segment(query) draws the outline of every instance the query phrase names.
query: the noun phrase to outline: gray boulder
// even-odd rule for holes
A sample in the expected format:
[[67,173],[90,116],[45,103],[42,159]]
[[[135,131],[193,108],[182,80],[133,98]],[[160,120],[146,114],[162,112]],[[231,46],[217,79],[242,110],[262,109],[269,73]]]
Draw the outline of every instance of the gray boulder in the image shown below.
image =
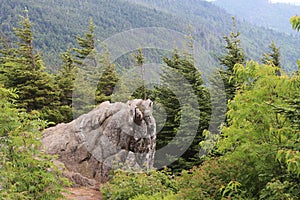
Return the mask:
[[129,170],[147,170],[152,168],[154,159],[156,140],[156,126],[152,111],[153,102],[149,100],[136,99],[125,103],[118,102],[114,103],[104,102],[88,113],[66,124],[62,124],[46,129],[43,133],[43,137],[42,141],[46,151],[50,154],[58,155],[58,161],[63,164],[68,171],[68,174],[72,174],[70,179],[82,186],[82,182],[91,184],[94,180],[104,182],[108,180],[109,171],[118,168]]

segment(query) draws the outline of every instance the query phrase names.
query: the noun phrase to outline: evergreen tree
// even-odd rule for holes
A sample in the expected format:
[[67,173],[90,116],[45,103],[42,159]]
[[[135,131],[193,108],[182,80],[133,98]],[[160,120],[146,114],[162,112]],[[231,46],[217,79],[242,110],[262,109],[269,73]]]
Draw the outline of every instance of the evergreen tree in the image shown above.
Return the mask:
[[24,109],[28,112],[34,111],[38,111],[42,114],[42,118],[55,122],[59,121],[59,115],[55,109],[59,102],[58,101],[57,86],[53,83],[54,77],[43,70],[45,69],[40,53],[35,53],[33,43],[33,33],[31,29],[32,25],[29,19],[27,11],[26,10],[26,15],[21,17],[18,28],[13,28],[18,39],[18,41],[9,49],[9,53],[4,55],[2,58],[3,63],[1,67],[1,71],[2,75],[0,80],[6,88],[16,88],[19,97],[17,100],[17,106]]
[[95,95],[100,74],[99,60],[99,56],[97,51],[95,48],[95,36],[94,32],[95,26],[93,22],[92,18],[90,18],[89,26],[88,28],[88,32],[84,33],[84,37],[76,36],[77,45],[78,44],[80,48],[72,48],[75,53],[75,57],[74,62],[78,68],[76,79],[74,85],[74,89],[72,99],[72,104],[73,114],[75,118],[81,115],[90,111],[95,107],[95,103],[96,97]]
[[[294,16],[290,18],[290,22],[292,26],[292,28],[296,30],[296,31],[300,31],[300,16],[294,15],[296,16]],[[298,60],[298,72],[296,73],[300,73],[300,60]]]
[[6,39],[5,36],[1,36],[0,34],[0,65],[4,64],[5,62],[5,58],[11,55],[12,54],[12,50],[11,45],[7,37]]
[[[275,66],[273,67],[280,68],[281,68],[280,55],[280,49],[276,47],[276,46],[273,40],[271,44],[269,47],[271,50],[271,52],[263,54],[262,62],[265,64]],[[280,71],[281,70],[277,69],[275,73],[280,76]]]
[[74,81],[76,77],[77,69],[76,65],[75,67],[74,59],[69,50],[62,54],[63,65],[59,72],[57,76],[57,81],[59,86],[62,91],[61,97],[60,100],[62,105],[71,105],[72,101],[72,94],[74,86]]
[[141,73],[140,73],[141,75],[142,85],[143,97],[144,101],[147,97],[146,96],[146,89],[144,77],[145,76],[144,72],[145,74],[144,66],[145,58],[143,54],[143,52],[141,48],[139,48],[137,53],[135,54],[134,55],[135,60],[137,65],[141,68]]
[[[157,140],[157,148],[159,149],[167,145],[171,145],[173,149],[183,148],[187,141],[191,141],[191,145],[180,158],[169,166],[174,172],[178,172],[183,169],[187,169],[200,163],[199,154],[199,142],[203,139],[202,134],[203,130],[208,128],[210,113],[210,101],[208,91],[204,88],[202,79],[200,73],[191,60],[187,57],[181,57],[177,51],[175,51],[171,59],[167,58],[163,59],[168,67],[163,69],[163,72],[161,76],[161,86],[156,88],[156,93],[157,101],[161,104],[165,110],[167,117],[164,127],[158,135]],[[199,124],[196,128],[196,135],[195,138],[192,132],[194,124]],[[188,112],[188,116],[182,119],[182,112]],[[174,141],[174,137],[179,134],[183,135]],[[184,88],[189,88],[189,85],[192,89],[192,91],[188,91]],[[172,155],[171,151],[169,157],[171,158],[179,155]],[[189,98],[194,95],[195,99],[191,99]],[[187,94],[191,92],[194,94]],[[184,101],[184,105],[179,105],[183,103]],[[158,163],[160,161],[158,157]]]
[[[118,84],[115,85],[115,92],[111,96],[112,101],[117,102],[126,102],[131,99],[142,99],[144,98],[144,94],[143,87],[138,87],[142,84],[140,76],[140,70],[136,68],[132,68],[129,72],[125,69],[120,68],[119,77]],[[149,90],[146,90],[146,91],[149,96]]]
[[233,99],[237,87],[233,81],[231,81],[234,75],[234,68],[235,64],[244,64],[245,62],[246,57],[244,51],[241,47],[240,34],[237,30],[236,28],[236,24],[234,18],[233,19],[233,32],[231,32],[229,36],[225,36],[223,37],[225,41],[225,46],[224,46],[227,52],[227,53],[223,55],[218,57],[219,63],[220,61],[221,66],[226,67],[224,68],[219,70],[220,76],[222,77],[224,84],[226,92],[227,98],[229,100]]
[[118,81],[118,75],[116,71],[115,65],[111,63],[110,58],[110,54],[108,49],[107,46],[104,46],[104,52],[100,55],[100,59],[99,63],[100,63],[101,76],[99,80],[97,85],[96,96],[96,104],[99,104],[105,101],[111,101],[112,95],[114,91],[114,89]]
[[[233,22],[233,30],[230,34],[223,37],[225,41],[224,47],[227,53],[217,57],[222,67],[211,74],[213,75],[210,78],[210,85],[209,85],[212,96],[211,102],[218,114],[215,118],[211,123],[213,129],[210,130],[210,136],[215,137],[214,134],[220,134],[219,127],[225,121],[226,124],[226,117],[224,117],[227,111],[227,107],[228,101],[233,99],[237,90],[239,86],[234,78],[235,76],[235,65],[245,63],[246,57],[244,51],[241,47],[240,34],[237,30],[236,24],[234,18],[232,18]],[[217,142],[213,138],[212,142]],[[215,156],[219,153],[214,152]],[[202,144],[205,150],[205,144]],[[209,143],[208,146],[212,146]]]
[[280,57],[280,49],[276,47],[275,43],[274,42],[273,40],[271,44],[269,47],[271,50],[272,51],[268,53],[264,53],[263,56],[262,61],[264,64],[276,66],[276,67],[281,68]]
[[92,17],[90,17],[89,25],[87,33],[84,33],[84,37],[76,36],[75,37],[76,41],[80,48],[73,48],[73,49],[76,53],[76,55],[75,55],[77,59],[74,61],[80,65],[84,64],[83,63],[83,60],[89,56],[91,52],[95,49],[95,33],[94,35],[95,26],[93,22]]
[[74,89],[74,84],[77,72],[77,67],[75,64],[73,56],[70,51],[71,50],[69,50],[62,54],[63,65],[59,72],[56,76],[56,81],[58,85],[60,93],[59,95],[60,101],[60,108],[59,106],[60,111],[64,117],[63,122],[68,122],[72,120],[73,119],[72,110],[72,97]]

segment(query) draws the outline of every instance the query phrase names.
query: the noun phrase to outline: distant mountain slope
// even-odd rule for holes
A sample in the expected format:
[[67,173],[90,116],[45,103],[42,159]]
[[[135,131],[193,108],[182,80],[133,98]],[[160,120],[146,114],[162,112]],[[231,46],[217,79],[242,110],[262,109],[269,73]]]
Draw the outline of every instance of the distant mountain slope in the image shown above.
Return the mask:
[[102,40],[116,33],[134,28],[145,27],[150,27],[154,26],[165,27],[175,30],[186,30],[187,26],[181,19],[158,11],[134,4],[130,4],[120,0],[68,0],[61,1],[57,0],[29,0],[25,1],[13,0],[0,0],[0,18],[2,35],[11,35],[12,27],[16,26],[19,16],[25,8],[29,10],[30,19],[34,22],[35,41],[37,48],[42,51],[48,65],[54,65],[58,64],[59,58],[59,53],[64,51],[69,47],[75,45],[74,35],[82,35],[87,29],[89,18],[91,15],[96,26],[95,34],[98,39]]
[[[201,43],[205,51],[211,54],[219,54],[222,52],[223,36],[231,31],[232,27],[231,15],[211,3],[200,0],[90,0],[29,0],[25,1],[11,0],[0,0],[0,21],[2,34],[7,35],[11,35],[12,26],[15,26],[19,16],[26,7],[29,11],[30,17],[34,23],[34,29],[37,48],[43,52],[45,62],[49,68],[59,67],[60,58],[59,54],[64,51],[69,47],[73,47],[75,43],[74,35],[81,35],[87,29],[89,18],[91,15],[96,26],[96,32],[98,40],[103,40],[117,33],[135,28],[148,27],[163,27],[183,33],[187,32],[188,24],[191,24],[194,38]],[[249,57],[258,60],[263,52],[268,51],[268,47],[272,40],[281,48],[282,54],[282,62],[285,67],[289,69],[296,69],[296,61],[300,54],[300,39],[295,37],[262,28],[258,28],[249,24],[238,22],[238,29],[241,31],[242,43]],[[217,61],[213,65],[217,66]]]
[[[219,53],[221,47],[219,45],[223,43],[222,39],[220,40],[224,34],[229,34],[232,29],[232,22],[231,17],[233,16],[210,2],[202,0],[128,0],[128,1],[137,3],[148,7],[153,8],[178,16],[189,21],[194,29],[195,38],[202,40],[204,47],[215,53]],[[260,60],[262,54],[269,51],[269,46],[273,40],[281,51],[281,59],[284,67],[288,70],[294,70],[298,68],[296,62],[300,55],[300,40],[299,33],[296,33],[290,26],[286,28],[290,30],[294,33],[294,36],[283,33],[284,31],[280,32],[270,29],[253,25],[244,20],[238,20],[237,27],[239,32],[241,32],[242,44],[247,54],[249,59],[254,59],[258,61]],[[255,3],[258,1],[265,1],[263,0],[256,0],[252,1],[247,1],[250,7],[256,7]],[[237,2],[244,0],[231,0]]]
[[288,33],[296,34],[296,32],[292,30],[289,21],[290,17],[294,15],[300,15],[300,6],[296,6],[291,4],[279,3],[272,3],[268,0],[217,0],[212,3],[224,9],[229,13],[236,16],[240,19],[248,21],[255,25],[270,28],[277,31]]

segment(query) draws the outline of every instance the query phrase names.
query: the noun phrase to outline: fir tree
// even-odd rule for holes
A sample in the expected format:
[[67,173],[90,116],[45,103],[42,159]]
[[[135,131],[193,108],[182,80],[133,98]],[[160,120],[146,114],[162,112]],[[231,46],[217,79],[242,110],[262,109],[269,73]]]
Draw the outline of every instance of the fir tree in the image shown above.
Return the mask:
[[236,28],[236,24],[234,18],[233,19],[233,32],[231,32],[229,36],[225,36],[223,37],[225,41],[225,46],[224,46],[227,52],[227,53],[223,55],[218,57],[218,59],[220,63],[224,68],[220,69],[219,72],[221,77],[222,77],[225,87],[227,98],[229,100],[233,99],[237,87],[233,81],[231,81],[234,75],[234,68],[235,64],[244,64],[245,62],[246,57],[244,51],[241,47],[240,34],[237,30]]
[[112,95],[114,91],[114,89],[118,81],[118,75],[116,71],[115,65],[111,63],[110,58],[110,54],[108,49],[107,46],[104,46],[104,52],[100,55],[100,59],[99,64],[100,62],[101,77],[100,77],[97,85],[96,96],[96,104],[103,103],[101,102],[107,101],[111,101]]
[[271,44],[269,47],[271,50],[272,51],[268,53],[264,53],[263,55],[262,62],[265,64],[276,66],[276,67],[281,68],[280,57],[280,49],[276,47],[275,43],[274,42],[273,40]]
[[77,59],[74,61],[80,65],[84,64],[83,63],[83,60],[89,56],[91,52],[95,49],[95,36],[94,32],[95,26],[93,22],[92,17],[90,17],[89,25],[87,33],[84,33],[84,37],[76,36],[75,37],[76,40],[78,45],[79,45],[79,48],[73,48],[73,49],[76,53],[76,55],[75,55]]
[[0,35],[0,65],[4,64],[5,62],[5,58],[10,56],[12,53],[11,42],[10,44],[9,39],[4,36]]
[[16,88],[18,95],[17,104],[18,108],[24,109],[28,112],[35,111],[39,111],[44,119],[56,122],[59,121],[59,115],[55,109],[59,102],[58,101],[57,87],[53,81],[53,76],[44,71],[45,67],[40,54],[39,53],[35,53],[33,43],[33,33],[31,29],[32,25],[29,19],[27,11],[26,10],[26,15],[21,17],[18,28],[14,28],[15,34],[19,40],[13,45],[14,47],[9,49],[9,54],[3,55],[6,56],[2,58],[3,62],[1,69],[2,77],[0,81],[3,83],[6,88]]
[[[167,118],[164,127],[158,135],[157,142],[157,148],[159,149],[167,145],[173,145],[173,149],[183,148],[187,141],[191,142],[190,146],[179,159],[169,166],[174,172],[178,172],[183,169],[187,169],[201,162],[198,155],[199,151],[199,142],[203,139],[202,134],[203,130],[208,128],[210,112],[210,105],[209,94],[203,85],[203,81],[200,73],[189,58],[190,57],[181,57],[177,51],[175,51],[171,59],[167,58],[163,59],[171,71],[167,68],[163,70],[161,81],[161,86],[157,87],[156,92],[157,101],[162,104],[167,114]],[[196,123],[199,126],[195,128],[196,133],[195,138],[192,132]],[[175,141],[173,139],[178,134],[184,135]],[[181,119],[182,112],[187,112],[185,119]],[[178,156],[179,155],[174,155],[170,152],[169,158]],[[189,85],[192,89],[192,91],[188,91],[184,88],[189,88]],[[158,158],[158,162],[163,161]],[[195,99],[190,98],[194,95]],[[186,94],[191,92],[194,94]],[[179,105],[183,103],[184,101],[184,105]]]
[[72,94],[74,86],[74,81],[76,77],[77,69],[76,65],[75,67],[74,59],[69,50],[62,54],[63,65],[59,72],[57,76],[57,81],[59,86],[62,91],[61,98],[60,96],[60,101],[62,105],[71,105],[72,101]]
[[[269,65],[271,65],[277,68],[281,68],[280,55],[280,49],[276,47],[276,46],[273,40],[271,44],[269,47],[271,50],[272,51],[268,53],[264,53],[262,59],[262,63]],[[280,76],[280,70],[278,69],[275,71],[276,75]]]
[[80,48],[75,48],[71,49],[75,52],[75,57],[74,62],[78,68],[74,85],[74,89],[72,99],[72,104],[73,114],[75,118],[80,115],[88,112],[95,107],[95,103],[96,97],[95,95],[100,74],[99,61],[99,56],[97,51],[95,48],[95,36],[94,32],[95,26],[91,17],[90,20],[89,25],[87,33],[84,33],[84,37],[76,36],[77,45],[78,44]]
[[70,52],[70,50],[69,50],[62,54],[63,65],[59,72],[56,76],[56,81],[58,85],[60,93],[59,95],[60,101],[60,108],[59,106],[60,111],[64,117],[63,122],[68,122],[72,120],[73,119],[72,112],[72,97],[74,89],[74,85],[77,72],[77,67],[75,64],[73,56]]
[[143,52],[141,48],[139,48],[137,53],[135,54],[134,55],[135,61],[137,65],[141,68],[141,73],[140,71],[142,83],[142,88],[141,88],[143,92],[143,99],[144,99],[148,98],[146,96],[146,89],[144,77],[145,76],[144,72],[145,74],[144,66],[145,58],[143,54]]

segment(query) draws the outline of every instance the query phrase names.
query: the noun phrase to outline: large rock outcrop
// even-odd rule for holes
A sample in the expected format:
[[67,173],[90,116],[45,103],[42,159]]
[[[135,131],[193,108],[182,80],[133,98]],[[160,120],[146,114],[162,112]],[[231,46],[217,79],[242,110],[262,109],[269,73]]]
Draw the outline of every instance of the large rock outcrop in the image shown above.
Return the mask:
[[114,103],[104,102],[87,114],[83,115],[69,123],[65,124],[61,124],[47,129],[43,132],[43,137],[42,141],[45,148],[48,153],[58,155],[58,161],[64,164],[68,171],[69,177],[75,182],[80,185],[94,185],[93,180],[103,182],[107,181],[110,170],[117,168],[132,170],[148,169],[153,167],[156,139],[156,127],[155,120],[152,114],[152,109],[153,103],[149,100],[136,99],[125,103],[118,102]]

